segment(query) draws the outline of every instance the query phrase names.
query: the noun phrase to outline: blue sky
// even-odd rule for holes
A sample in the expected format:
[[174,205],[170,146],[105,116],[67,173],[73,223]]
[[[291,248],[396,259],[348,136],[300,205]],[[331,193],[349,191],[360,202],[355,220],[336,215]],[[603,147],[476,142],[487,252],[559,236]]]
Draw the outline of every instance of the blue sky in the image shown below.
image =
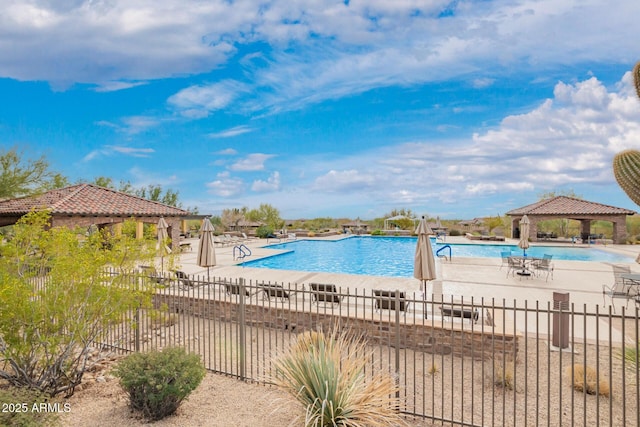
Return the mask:
[[286,218],[331,216],[370,219],[396,208],[408,208],[418,214],[455,219],[494,215],[537,201],[542,192],[571,190],[589,200],[621,207],[638,209],[617,186],[610,167],[614,154],[626,148],[640,149],[640,100],[635,96],[630,71],[640,56],[640,1],[575,0],[425,1],[399,0],[341,1],[63,0],[0,0],[0,147],[19,147],[27,158],[45,154],[54,169],[74,181],[104,176],[142,186],[157,184],[179,191],[182,203],[205,214],[218,214],[225,208],[271,204]]

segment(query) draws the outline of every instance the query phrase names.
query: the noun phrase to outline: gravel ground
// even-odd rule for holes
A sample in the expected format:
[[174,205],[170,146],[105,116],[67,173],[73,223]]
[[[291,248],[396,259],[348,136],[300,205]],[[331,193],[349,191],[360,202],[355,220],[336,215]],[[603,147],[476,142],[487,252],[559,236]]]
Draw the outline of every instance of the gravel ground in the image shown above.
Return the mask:
[[[209,373],[200,385],[181,406],[175,414],[151,425],[164,427],[217,426],[261,427],[298,426],[302,425],[300,419],[296,420],[296,416],[303,417],[303,412],[300,406],[285,393],[274,387],[267,387],[253,383],[246,383],[230,377]],[[71,411],[60,418],[63,426],[77,427],[96,426],[107,427],[142,426],[150,424],[129,409],[127,397],[119,385],[117,380],[112,378],[107,373],[103,382],[94,382],[86,388],[74,394],[68,401],[71,406]],[[409,419],[406,424],[411,427],[427,427],[433,425],[417,420]]]

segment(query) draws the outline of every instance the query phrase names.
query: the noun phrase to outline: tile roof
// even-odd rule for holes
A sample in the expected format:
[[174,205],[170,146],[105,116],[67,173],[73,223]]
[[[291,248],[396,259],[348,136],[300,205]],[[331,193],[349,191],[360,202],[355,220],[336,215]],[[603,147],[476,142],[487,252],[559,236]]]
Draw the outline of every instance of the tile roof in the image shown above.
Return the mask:
[[537,202],[520,208],[514,209],[505,214],[511,216],[528,214],[526,215],[632,215],[637,212],[628,209],[616,207],[565,196],[559,196],[542,200]]
[[60,214],[70,215],[137,216],[188,216],[188,211],[164,204],[113,190],[89,184],[79,184],[73,186],[52,190],[36,196],[4,200],[0,200],[0,216],[13,216],[17,214],[24,214],[34,209],[49,208],[53,215]]

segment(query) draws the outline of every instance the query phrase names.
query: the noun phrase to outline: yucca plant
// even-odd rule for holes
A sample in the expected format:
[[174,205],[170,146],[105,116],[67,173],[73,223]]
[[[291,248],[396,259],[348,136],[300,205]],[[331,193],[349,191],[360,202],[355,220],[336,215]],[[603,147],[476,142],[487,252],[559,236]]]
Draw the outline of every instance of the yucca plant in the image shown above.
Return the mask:
[[399,401],[395,396],[398,389],[392,376],[388,373],[380,372],[366,379],[364,371],[365,365],[372,352],[367,349],[365,340],[334,333],[330,335],[319,332],[307,332],[300,335],[297,340],[275,363],[276,376],[273,381],[297,399],[305,408],[305,427],[339,426],[350,427],[369,427],[406,425],[398,411]]

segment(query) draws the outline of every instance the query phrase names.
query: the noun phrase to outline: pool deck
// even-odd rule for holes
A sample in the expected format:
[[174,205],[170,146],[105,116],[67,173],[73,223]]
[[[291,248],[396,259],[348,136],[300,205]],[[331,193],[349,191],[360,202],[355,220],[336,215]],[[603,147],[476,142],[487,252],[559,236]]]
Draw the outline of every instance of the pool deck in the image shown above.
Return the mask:
[[[553,276],[546,281],[544,276],[527,278],[506,276],[506,267],[500,268],[501,258],[456,258],[454,252],[452,260],[438,259],[443,298],[470,301],[472,296],[477,304],[484,298],[484,304],[490,304],[493,298],[498,305],[504,299],[507,306],[535,308],[537,303],[542,310],[553,306],[553,292],[567,292],[576,312],[586,310],[594,313],[598,304],[600,313],[607,313],[609,308],[604,306],[602,288],[603,284],[612,285],[615,281],[611,262],[553,260],[554,269]],[[420,293],[420,283],[417,279],[284,270],[244,267],[233,259],[233,246],[216,247],[216,266],[210,268],[210,276],[229,278],[243,278],[248,281],[263,281],[304,284],[312,282],[331,283],[343,288],[358,289],[402,290],[410,293]],[[187,239],[193,249],[180,254],[178,264],[180,269],[189,274],[207,276],[207,269],[197,266],[198,239]],[[263,247],[268,243],[264,238],[242,242],[252,250],[251,261],[280,251]],[[616,252],[635,259],[640,252],[640,245],[596,245],[600,249]],[[447,237],[446,243],[464,243],[483,244],[482,240],[470,242],[465,237]],[[545,242],[531,244],[537,246],[572,246],[571,243],[561,245]],[[630,263],[631,272],[640,273],[640,264]],[[438,293],[432,282],[427,288],[427,294]],[[340,239],[346,236],[334,236],[316,240]],[[508,239],[504,243],[517,245],[517,240]],[[615,306],[620,307],[623,303],[618,299]],[[632,311],[634,307],[631,302],[627,307]],[[492,245],[497,242],[485,242]]]

